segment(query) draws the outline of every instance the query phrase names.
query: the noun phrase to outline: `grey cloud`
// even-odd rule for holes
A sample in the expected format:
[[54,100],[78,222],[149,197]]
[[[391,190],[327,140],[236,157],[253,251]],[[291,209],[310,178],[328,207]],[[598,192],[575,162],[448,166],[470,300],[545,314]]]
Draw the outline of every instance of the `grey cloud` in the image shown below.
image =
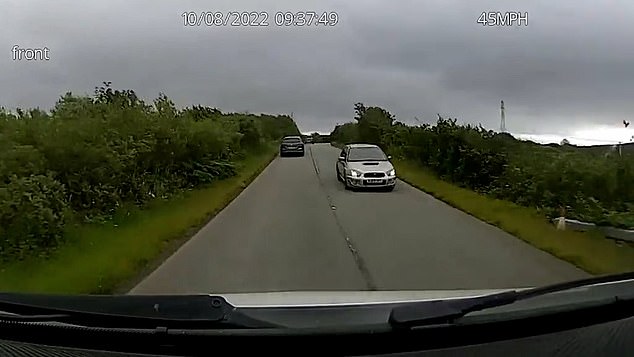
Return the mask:
[[[230,111],[293,113],[303,130],[329,131],[334,124],[352,120],[354,102],[384,106],[404,122],[414,123],[414,115],[425,121],[434,121],[436,112],[496,129],[499,121],[499,100],[506,100],[508,127],[521,132],[544,133],[564,132],[572,127],[599,124],[617,125],[634,110],[632,83],[634,79],[634,32],[631,27],[634,4],[627,1],[599,4],[594,1],[527,2],[491,1],[314,1],[310,2],[280,1],[265,6],[256,1],[125,1],[91,2],[67,1],[10,1],[0,16],[3,26],[0,63],[3,73],[0,89],[1,105],[8,107],[50,107],[63,92],[90,93],[102,80],[111,80],[118,88],[130,88],[149,100],[163,91],[180,105],[206,104]],[[337,11],[341,22],[333,28],[195,28],[183,26],[181,14],[185,11],[213,11],[297,11],[302,10]],[[528,11],[528,27],[483,27],[475,22],[481,11]],[[25,47],[50,46],[52,59],[48,62],[12,62],[9,48],[15,44]]]

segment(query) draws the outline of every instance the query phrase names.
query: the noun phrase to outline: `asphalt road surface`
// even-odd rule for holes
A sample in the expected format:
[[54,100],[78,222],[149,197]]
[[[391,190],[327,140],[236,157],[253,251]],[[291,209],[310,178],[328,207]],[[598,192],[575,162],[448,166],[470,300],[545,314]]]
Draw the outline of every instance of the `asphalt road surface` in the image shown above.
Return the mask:
[[586,277],[586,273],[571,265],[533,247],[495,227],[482,222],[400,181],[393,192],[348,192],[335,177],[335,163],[339,150],[327,144],[307,145],[306,157],[277,158],[239,196],[157,269],[129,292],[133,294],[227,293],[312,290],[409,290],[509,288],[535,286]]

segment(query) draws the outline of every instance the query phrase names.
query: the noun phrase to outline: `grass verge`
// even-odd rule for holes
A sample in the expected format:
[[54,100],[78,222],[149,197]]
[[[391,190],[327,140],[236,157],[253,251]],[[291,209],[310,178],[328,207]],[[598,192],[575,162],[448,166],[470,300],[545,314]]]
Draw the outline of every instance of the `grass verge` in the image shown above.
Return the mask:
[[0,291],[81,294],[88,293],[109,294],[123,291],[122,287],[139,278],[140,272],[147,272],[148,268],[155,266],[183,243],[227,205],[276,157],[277,147],[268,146],[259,154],[248,158],[241,162],[241,168],[235,177],[215,182],[208,187],[188,191],[180,197],[166,201],[156,201],[147,209],[139,211],[122,220],[116,225],[112,223],[104,225],[87,225],[71,229],[66,233],[67,243],[62,246],[47,260],[32,258],[0,267]]
[[634,271],[634,248],[631,244],[619,243],[605,237],[597,231],[591,232],[559,231],[540,214],[535,209],[519,206],[510,202],[496,199],[482,195],[468,189],[462,188],[442,180],[419,165],[409,161],[395,161],[394,165],[400,179],[465,212],[481,220],[496,226],[536,247],[571,263],[592,274],[605,274]]

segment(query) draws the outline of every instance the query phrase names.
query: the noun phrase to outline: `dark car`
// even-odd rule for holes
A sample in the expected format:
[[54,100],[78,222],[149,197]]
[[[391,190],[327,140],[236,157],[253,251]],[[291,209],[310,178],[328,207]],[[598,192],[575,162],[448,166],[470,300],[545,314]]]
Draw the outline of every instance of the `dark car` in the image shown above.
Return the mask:
[[288,136],[284,137],[280,146],[280,156],[295,155],[304,156],[304,143],[300,136]]

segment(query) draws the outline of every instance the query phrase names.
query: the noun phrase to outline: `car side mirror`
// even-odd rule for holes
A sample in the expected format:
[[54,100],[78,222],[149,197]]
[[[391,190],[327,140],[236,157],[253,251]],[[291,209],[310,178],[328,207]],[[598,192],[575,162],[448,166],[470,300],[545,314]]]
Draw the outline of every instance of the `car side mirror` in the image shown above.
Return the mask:
[[339,156],[338,160],[341,161],[345,161],[345,156],[341,155],[343,156]]
[[389,155],[387,156],[388,160],[391,160],[393,158],[391,157],[393,156]]

